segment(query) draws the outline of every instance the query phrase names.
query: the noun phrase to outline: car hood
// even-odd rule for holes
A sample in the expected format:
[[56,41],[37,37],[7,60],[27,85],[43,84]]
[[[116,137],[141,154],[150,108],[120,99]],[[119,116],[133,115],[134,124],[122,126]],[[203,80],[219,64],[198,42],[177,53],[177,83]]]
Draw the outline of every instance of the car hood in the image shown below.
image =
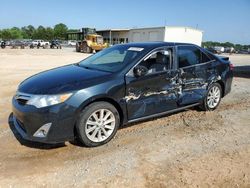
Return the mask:
[[29,94],[54,94],[65,93],[82,89],[98,84],[100,81],[107,80],[112,74],[112,73],[80,67],[76,65],[69,65],[61,67],[42,72],[30,77],[22,82],[19,86],[18,91]]

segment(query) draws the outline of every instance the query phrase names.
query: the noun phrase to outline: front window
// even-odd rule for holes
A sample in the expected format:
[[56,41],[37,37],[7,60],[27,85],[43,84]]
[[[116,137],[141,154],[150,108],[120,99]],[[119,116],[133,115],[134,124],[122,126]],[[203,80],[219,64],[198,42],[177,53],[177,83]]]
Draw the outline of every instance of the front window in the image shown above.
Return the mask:
[[173,61],[172,57],[173,52],[172,48],[166,48],[164,49],[160,49],[156,51],[155,51],[151,54],[143,61],[138,65],[143,66],[147,68],[148,72],[147,72],[148,74],[160,72],[168,70],[172,68],[172,61]]
[[94,69],[111,72],[116,72],[120,70],[126,66],[144,55],[144,48],[134,47],[128,46],[118,45],[106,49],[99,52],[80,62],[79,65],[80,66],[87,68]]

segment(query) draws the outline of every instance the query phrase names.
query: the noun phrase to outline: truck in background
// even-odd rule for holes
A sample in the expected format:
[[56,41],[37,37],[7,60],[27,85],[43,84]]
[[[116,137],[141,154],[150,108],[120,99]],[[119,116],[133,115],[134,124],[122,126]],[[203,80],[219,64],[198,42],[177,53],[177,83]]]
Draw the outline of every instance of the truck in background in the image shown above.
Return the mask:
[[97,34],[95,29],[91,28],[83,28],[82,30],[83,40],[77,42],[76,45],[76,52],[92,53],[98,51],[99,51],[107,47],[108,46],[104,41],[102,36]]
[[30,48],[34,48],[35,47],[40,48],[40,47],[44,48],[48,48],[50,45],[51,44],[47,41],[41,40],[33,40],[30,45]]

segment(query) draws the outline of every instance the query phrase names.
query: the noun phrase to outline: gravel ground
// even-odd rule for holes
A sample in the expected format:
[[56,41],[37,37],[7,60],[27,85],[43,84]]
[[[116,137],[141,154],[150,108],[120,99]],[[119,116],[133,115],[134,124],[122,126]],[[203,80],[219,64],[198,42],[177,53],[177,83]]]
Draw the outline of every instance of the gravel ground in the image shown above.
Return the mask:
[[[85,58],[85,54],[72,52],[72,49],[55,50],[43,49],[31,49],[19,50],[6,49],[0,51],[0,73],[1,77],[0,84],[1,91],[0,112],[0,187],[118,187],[237,187],[250,187],[250,80],[245,78],[234,78],[232,92],[223,99],[218,109],[212,112],[204,112],[196,109],[192,109],[144,122],[133,124],[119,130],[111,142],[103,146],[95,148],[89,148],[81,147],[75,143],[68,143],[52,146],[27,142],[20,143],[16,138],[10,128],[8,118],[11,111],[11,99],[20,81],[33,74],[50,68],[75,62]],[[233,55],[229,57],[235,65],[250,65],[250,56]]]

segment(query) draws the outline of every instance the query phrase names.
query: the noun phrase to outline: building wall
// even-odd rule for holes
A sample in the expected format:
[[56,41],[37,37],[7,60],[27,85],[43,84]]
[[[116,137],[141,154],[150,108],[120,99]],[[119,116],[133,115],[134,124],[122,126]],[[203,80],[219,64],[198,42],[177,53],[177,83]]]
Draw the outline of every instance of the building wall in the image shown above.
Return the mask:
[[164,42],[175,42],[190,43],[195,44],[201,46],[202,39],[202,35],[203,35],[202,31],[186,27],[157,27],[155,28],[149,28],[131,29],[129,33],[129,42],[142,42],[159,41]]
[[130,29],[129,31],[119,30],[111,31],[111,41],[110,38],[110,30],[98,31],[96,32],[99,34],[103,36],[105,42],[106,42],[113,45],[116,44],[131,42],[147,42],[154,41],[177,42],[190,43],[195,44],[201,46],[203,32],[199,30],[187,27],[171,27],[165,26],[167,27],[162,27],[142,28]]
[[128,43],[129,33],[128,35],[129,31],[111,31],[111,42],[110,39],[110,31],[97,31],[97,33],[103,36],[104,40],[104,42],[106,42],[112,44]]
[[163,41],[164,39],[164,27],[159,27],[157,28],[145,28],[135,29],[131,29],[129,33],[129,42],[141,42],[158,41]]
[[201,46],[202,40],[202,35],[203,35],[202,31],[186,27],[165,27],[165,34],[164,41],[167,42],[179,42],[190,43],[195,44]]

